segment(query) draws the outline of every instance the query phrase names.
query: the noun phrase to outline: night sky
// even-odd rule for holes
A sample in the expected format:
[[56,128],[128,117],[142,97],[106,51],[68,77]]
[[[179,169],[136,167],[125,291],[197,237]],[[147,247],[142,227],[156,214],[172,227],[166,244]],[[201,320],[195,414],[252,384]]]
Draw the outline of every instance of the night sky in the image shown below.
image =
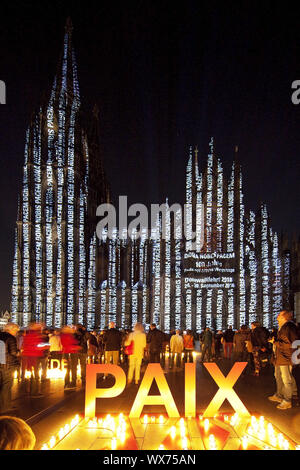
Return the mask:
[[261,201],[266,201],[274,230],[300,235],[300,106],[293,105],[291,83],[300,79],[300,15],[285,1],[286,9],[273,1],[245,2],[183,1],[136,1],[125,2],[100,1],[94,3],[87,1],[73,2],[70,8],[57,2],[0,2],[0,80],[5,80],[7,91],[7,105],[0,105],[1,210],[0,257],[0,311],[9,307],[12,272],[14,233],[18,197],[21,187],[25,134],[31,115],[37,108],[44,92],[48,93],[52,84],[62,46],[66,19],[69,15],[74,23],[73,38],[78,66],[79,82],[83,108],[89,112],[97,102],[100,113],[104,165],[114,196],[128,195],[129,203],[163,203],[168,196],[170,202],[184,203],[185,171],[190,145],[198,145],[200,160],[205,164],[210,136],[214,137],[216,154],[222,158],[225,175],[229,175],[235,145],[239,145],[239,156],[242,166],[246,208],[256,210]]

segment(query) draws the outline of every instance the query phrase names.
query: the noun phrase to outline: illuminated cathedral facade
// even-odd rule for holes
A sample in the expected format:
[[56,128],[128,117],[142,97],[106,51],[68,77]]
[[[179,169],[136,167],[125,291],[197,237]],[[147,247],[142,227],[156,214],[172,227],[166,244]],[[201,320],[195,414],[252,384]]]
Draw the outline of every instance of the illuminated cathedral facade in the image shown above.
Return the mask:
[[82,115],[76,64],[72,43],[72,26],[69,21],[66,26],[63,50],[48,103],[43,103],[31,122],[26,134],[22,189],[19,200],[15,239],[11,309],[12,320],[26,327],[30,321],[41,321],[57,327],[63,324],[72,324],[75,320],[81,323],[85,322],[87,304],[92,309],[95,275],[95,241],[96,209],[99,203],[109,201],[109,191],[102,168],[99,135],[97,109],[86,126],[86,117]]
[[[212,138],[206,165],[201,173],[199,166],[197,149],[190,149],[186,172],[186,192],[185,196],[186,219],[190,228],[182,238],[176,238],[174,231],[179,228],[175,221],[179,214],[166,204],[167,209],[164,219],[166,223],[165,233],[163,238],[162,215],[157,221],[157,227],[136,239],[120,240],[117,235],[109,240],[104,236],[98,246],[98,286],[95,315],[90,320],[92,325],[95,320],[98,327],[104,328],[110,320],[115,320],[120,327],[129,327],[137,321],[147,324],[154,322],[167,332],[176,329],[190,329],[200,332],[207,326],[216,329],[225,329],[229,324],[235,328],[258,320],[268,328],[277,325],[276,317],[282,308],[290,308],[290,252],[285,242],[272,230],[266,206],[262,204],[257,212],[247,211],[244,204],[241,167],[236,154],[228,181],[225,177],[221,161],[215,154]],[[197,225],[196,206],[203,206],[203,242],[198,248],[191,232],[196,233]]]
[[[118,229],[109,239],[105,231],[99,239],[96,235],[96,207],[111,200],[102,164],[97,112],[87,123],[82,116],[75,58],[71,43],[72,27],[67,22],[63,51],[49,101],[43,104],[32,120],[26,134],[22,189],[19,201],[16,229],[11,308],[11,319],[25,328],[31,321],[43,321],[49,326],[60,327],[65,324],[84,323],[89,330],[106,328],[109,321],[115,321],[119,328],[129,328],[139,320],[146,326],[154,322],[167,332],[178,328],[199,331],[208,326],[214,329],[223,329],[231,324],[234,328],[258,320],[268,328],[276,324],[276,317],[281,308],[290,308],[290,252],[281,237],[271,229],[267,208],[263,203],[257,212],[247,210],[244,201],[241,166],[236,152],[230,173],[226,179],[220,158],[215,155],[213,138],[209,145],[209,152],[205,166],[196,149],[190,149],[186,171],[186,191],[185,196],[187,231],[182,237],[174,236],[178,214],[167,204],[165,233],[162,237],[162,218],[158,217],[156,227],[142,232],[140,237],[125,238],[118,236]],[[196,207],[203,206],[203,244],[198,247],[193,244],[192,233],[197,228]]]

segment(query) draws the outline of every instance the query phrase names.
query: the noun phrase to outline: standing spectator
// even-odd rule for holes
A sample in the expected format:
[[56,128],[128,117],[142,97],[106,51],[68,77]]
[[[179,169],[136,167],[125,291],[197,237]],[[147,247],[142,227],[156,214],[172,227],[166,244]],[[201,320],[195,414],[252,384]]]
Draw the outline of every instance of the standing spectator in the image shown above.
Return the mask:
[[105,350],[104,340],[104,330],[101,330],[97,337],[98,346],[99,356],[99,363],[103,363],[103,358]]
[[278,402],[277,408],[281,410],[292,408],[293,381],[292,370],[292,356],[293,352],[292,345],[294,341],[298,339],[298,333],[296,325],[292,320],[292,312],[290,312],[285,310],[280,312],[277,318],[279,328],[276,342],[273,340],[269,340],[275,344],[275,366],[276,394],[267,398],[271,401]]
[[[199,346],[201,354],[202,354],[203,344],[203,339],[204,331],[205,330],[201,331],[198,335]],[[185,335],[185,332],[184,333]]]
[[[181,366],[182,352],[183,354],[184,347],[183,338],[180,334],[180,330],[178,329],[177,329],[175,334],[172,335],[170,341],[170,355],[171,353],[170,362],[170,366],[168,367],[172,368],[175,363],[175,366]],[[175,360],[176,357],[176,362]]]
[[79,353],[80,347],[77,337],[75,335],[75,331],[74,327],[68,326],[63,326],[61,333],[61,338],[63,357],[67,363],[67,371],[66,371],[64,388],[67,389],[75,388],[77,380],[77,369],[79,357]]
[[94,331],[90,333],[88,341],[88,362],[91,363],[95,363],[97,362],[98,348],[97,333],[98,332]]
[[235,332],[233,340],[233,356],[235,361],[240,362],[248,362],[249,358],[249,354],[246,345],[246,341],[249,341],[250,337],[250,332],[249,328],[245,325],[242,325],[240,329],[236,332]]
[[165,367],[166,355],[171,352],[169,350],[170,343],[170,339],[171,335],[163,332],[161,332],[163,336],[162,350],[161,363],[162,367]]
[[274,338],[274,342],[275,340],[276,342],[277,338],[278,331],[276,327],[272,327],[270,335],[270,339]]
[[125,341],[124,345],[126,346],[130,345],[133,340],[133,353],[129,355],[129,363],[128,378],[127,383],[130,384],[133,379],[133,375],[135,375],[135,384],[138,384],[140,379],[140,372],[142,360],[144,356],[144,352],[146,345],[146,335],[144,332],[143,327],[141,323],[137,323],[134,327],[134,331],[130,333]]
[[254,365],[254,375],[259,377],[262,365],[261,359],[263,354],[264,361],[267,356],[269,345],[268,341],[269,337],[269,331],[258,322],[253,322],[251,325],[251,334],[250,339],[252,347],[252,353]]
[[202,348],[202,357],[201,359],[203,363],[207,352],[207,359],[209,363],[211,360],[212,351],[213,335],[209,327],[206,327],[206,328],[203,333],[202,338],[203,347]]
[[13,375],[15,370],[18,363],[18,353],[16,337],[17,333],[19,329],[18,325],[11,323],[7,323],[4,328],[4,332],[0,332],[0,346],[2,346],[0,352],[0,413],[7,412],[11,407],[11,390],[13,382]]
[[[118,365],[121,346],[122,338],[121,332],[115,328],[115,323],[110,321],[109,325],[109,329],[105,331],[103,340],[105,347],[105,363],[108,364],[112,361],[113,364]],[[107,377],[104,375],[104,379]]]
[[194,350],[194,338],[191,330],[187,330],[186,334],[183,336],[184,346],[184,347],[186,362],[193,362],[193,356],[192,354]]
[[215,335],[215,356],[216,360],[221,359],[222,342],[223,334],[221,330],[219,330]]
[[18,382],[21,380],[22,376],[21,358],[21,354],[23,346],[24,334],[25,334],[24,330],[18,330],[16,337],[18,353],[19,355],[17,370],[17,374]]
[[53,333],[54,334],[51,334],[49,338],[50,350],[50,361],[51,359],[59,361],[60,367],[61,368],[62,355],[62,351],[63,347],[62,346],[60,333],[59,329],[55,329]]
[[19,341],[19,345],[20,361],[20,366],[21,382],[24,383],[26,373],[27,369],[26,370],[27,364],[27,363],[26,359],[24,355],[24,349],[23,351],[24,346],[24,342],[27,331],[25,328],[22,332],[22,335]]
[[162,351],[162,346],[165,338],[163,332],[162,332],[156,328],[156,325],[157,324],[153,323],[150,325],[150,329],[147,335],[147,336],[146,340],[149,347],[149,359],[150,363],[160,363],[160,355]]
[[125,367],[129,365],[129,361],[128,354],[125,354],[125,345],[129,335],[132,331],[132,330],[127,329],[122,331],[121,349],[122,353],[122,361]]
[[81,381],[82,385],[85,385],[86,379],[86,374],[87,352],[88,347],[87,343],[89,338],[89,334],[84,326],[80,324],[77,324],[76,327],[75,336],[77,340],[80,347],[79,350],[78,356],[80,364],[81,374]]
[[224,332],[223,337],[224,354],[224,358],[229,359],[231,359],[231,357],[233,346],[233,342],[234,332],[231,325],[230,325],[226,331]]

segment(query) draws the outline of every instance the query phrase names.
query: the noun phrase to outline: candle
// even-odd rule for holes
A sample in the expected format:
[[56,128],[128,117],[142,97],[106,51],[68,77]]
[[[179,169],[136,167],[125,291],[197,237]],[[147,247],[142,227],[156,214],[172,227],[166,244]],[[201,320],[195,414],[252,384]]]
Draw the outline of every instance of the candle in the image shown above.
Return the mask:
[[112,450],[116,450],[117,446],[117,441],[115,437],[114,436],[111,440],[111,448]]
[[247,436],[243,436],[242,439],[242,446],[245,451],[248,447],[248,438]]
[[170,434],[172,439],[174,440],[176,436],[176,430],[175,426],[172,426],[170,430]]
[[205,432],[208,432],[210,426],[209,419],[205,419],[204,422],[204,428]]

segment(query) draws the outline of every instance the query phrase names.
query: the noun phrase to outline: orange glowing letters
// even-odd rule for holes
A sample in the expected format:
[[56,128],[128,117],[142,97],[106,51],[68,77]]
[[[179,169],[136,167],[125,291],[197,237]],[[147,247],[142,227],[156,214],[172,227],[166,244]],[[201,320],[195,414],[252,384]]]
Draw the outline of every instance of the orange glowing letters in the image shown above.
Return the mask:
[[[115,397],[121,394],[125,388],[126,384],[126,376],[123,370],[119,366],[110,364],[87,364],[86,369],[86,378],[85,401],[85,416],[92,418],[95,417],[96,398],[106,398]],[[97,388],[97,374],[101,373],[106,374],[112,374],[115,378],[115,384],[110,388]]]
[[[86,388],[85,415],[91,418],[95,417],[96,398],[111,398],[120,395],[123,391],[126,385],[126,377],[123,369],[115,365],[107,364],[87,364],[86,375]],[[143,378],[129,415],[130,418],[139,418],[145,405],[164,405],[170,418],[178,418],[179,414],[163,371],[160,364],[149,363]],[[246,416],[250,416],[248,411],[234,390],[233,387],[241,374],[247,363],[243,362],[236,362],[226,377],[222,373],[215,363],[204,363],[204,365],[219,387],[218,391],[213,398],[204,414],[205,417],[211,417],[215,415],[223,403],[226,398],[237,413]],[[185,366],[185,417],[195,417],[196,413],[196,365],[188,362]],[[96,384],[97,380],[97,373],[112,374],[115,378],[115,384],[110,388],[97,388]],[[159,390],[159,395],[148,395],[153,381],[155,380]]]
[[196,364],[192,363],[186,363],[185,366],[185,417],[196,417]]
[[204,365],[219,387],[218,391],[210,403],[203,416],[204,417],[210,417],[215,415],[220,408],[226,398],[238,414],[245,416],[250,416],[250,414],[236,393],[232,388],[243,371],[247,364],[246,362],[236,362],[233,366],[226,378],[215,363],[204,363]]
[[[150,363],[147,368],[137,394],[129,416],[131,418],[139,418],[142,412],[144,405],[164,405],[169,416],[172,417],[179,417],[178,411],[167,382],[163,371],[159,363]],[[160,393],[160,395],[149,395],[150,388],[154,379],[155,379]]]

